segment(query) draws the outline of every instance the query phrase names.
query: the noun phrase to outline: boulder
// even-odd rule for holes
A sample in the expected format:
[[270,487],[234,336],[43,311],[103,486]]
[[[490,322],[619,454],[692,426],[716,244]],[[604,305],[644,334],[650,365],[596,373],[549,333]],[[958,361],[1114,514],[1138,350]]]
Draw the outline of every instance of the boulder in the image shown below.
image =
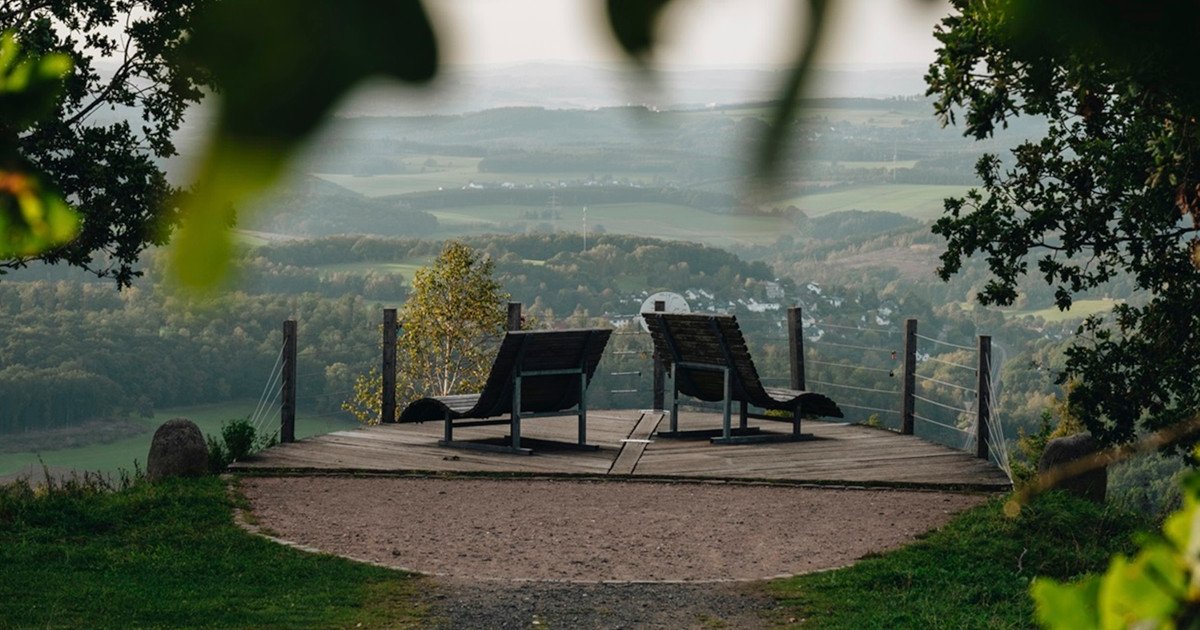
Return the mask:
[[153,436],[147,462],[147,478],[151,481],[157,481],[170,476],[200,476],[208,471],[208,452],[205,440],[198,426],[193,422],[185,418],[175,418],[164,423],[158,428]]
[[[1100,446],[1090,435],[1081,433],[1049,441],[1038,463],[1038,474],[1042,475],[1054,468],[1100,451]],[[1104,465],[1068,478],[1059,479],[1052,484],[1051,488],[1061,489],[1097,503],[1105,502],[1107,479],[1107,466]]]

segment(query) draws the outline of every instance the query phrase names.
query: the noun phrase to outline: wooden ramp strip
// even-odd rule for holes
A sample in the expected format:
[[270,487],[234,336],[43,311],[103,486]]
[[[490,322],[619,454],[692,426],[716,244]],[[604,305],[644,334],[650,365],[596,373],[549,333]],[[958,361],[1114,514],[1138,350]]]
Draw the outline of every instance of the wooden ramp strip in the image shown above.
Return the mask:
[[632,474],[643,453],[650,442],[649,438],[658,426],[665,414],[661,412],[651,411],[643,414],[623,445],[620,452],[607,473],[611,475],[627,475]]

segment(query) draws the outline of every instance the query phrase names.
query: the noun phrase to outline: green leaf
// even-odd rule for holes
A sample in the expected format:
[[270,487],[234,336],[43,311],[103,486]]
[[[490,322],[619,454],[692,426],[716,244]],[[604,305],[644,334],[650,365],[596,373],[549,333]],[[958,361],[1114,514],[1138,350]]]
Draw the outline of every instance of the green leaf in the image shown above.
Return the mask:
[[[12,32],[6,30],[0,37],[0,126],[6,133],[15,133],[25,130],[36,121],[53,113],[54,107],[63,87],[63,80],[72,72],[73,62],[69,56],[59,53],[53,53],[37,56],[23,54]],[[7,143],[10,139],[5,137],[3,141]]]
[[802,45],[798,47],[796,57],[781,89],[780,98],[772,113],[769,130],[760,142],[760,149],[757,159],[757,172],[763,180],[769,183],[773,182],[778,174],[780,158],[786,151],[789,126],[811,72],[821,43],[830,4],[829,0],[809,0],[809,9],[803,24],[804,39]]
[[1114,558],[1109,569],[1101,579],[1100,594],[1100,617],[1103,628],[1126,628],[1153,622],[1157,625],[1169,622],[1179,607],[1181,598],[1185,595],[1187,579],[1182,562],[1176,551],[1164,544],[1157,544],[1143,549],[1132,562],[1120,556]]
[[27,169],[15,170],[0,170],[0,257],[23,257],[32,256],[68,242],[79,233],[79,216],[61,197],[56,191],[41,184],[38,178]]
[[1046,578],[1038,578],[1031,584],[1031,594],[1035,601],[1037,622],[1043,627],[1052,630],[1086,630],[1100,627],[1098,604],[1100,581],[1099,576],[1090,576],[1076,583],[1062,583]]
[[190,51],[198,63],[210,69],[221,92],[216,131],[199,170],[193,194],[182,209],[181,226],[173,256],[175,276],[190,286],[211,287],[226,275],[231,244],[229,230],[234,216],[281,175],[293,154],[326,117],[338,101],[363,79],[379,75],[417,83],[433,78],[438,64],[437,46],[431,25],[419,0],[396,0],[384,3],[332,3],[315,0],[244,0],[215,3],[199,20]]
[[655,34],[658,18],[671,0],[606,0],[608,22],[614,37],[631,59],[643,64],[655,45]]

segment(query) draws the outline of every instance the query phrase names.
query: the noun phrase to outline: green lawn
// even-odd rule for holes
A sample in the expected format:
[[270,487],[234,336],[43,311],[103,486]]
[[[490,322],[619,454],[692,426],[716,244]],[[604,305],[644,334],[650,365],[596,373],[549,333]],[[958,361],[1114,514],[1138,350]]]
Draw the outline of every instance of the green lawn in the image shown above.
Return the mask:
[[143,483],[115,493],[62,489],[36,495],[18,486],[0,487],[0,627],[26,628],[379,628],[420,627],[423,610],[415,604],[420,580],[407,574],[332,557],[298,551],[247,533],[231,522],[232,501],[221,478],[208,477],[151,485]]
[[[208,628],[395,627],[420,626],[426,611],[416,604],[421,582],[402,573],[284,547],[243,532],[231,522],[231,509],[237,500],[220,479],[211,477],[150,485],[143,483],[111,494],[81,487],[35,493],[18,486],[0,487],[0,626],[119,628],[203,627]],[[847,568],[767,582],[766,589],[779,603],[772,613],[777,624],[821,628],[1021,628],[1033,626],[1029,584],[1036,575],[1067,579],[1103,569],[1112,553],[1131,552],[1134,532],[1149,523],[1130,513],[1051,492],[1023,508],[1015,519],[1001,514],[1005,496],[956,517],[948,525],[899,550],[866,558]]]
[[[145,420],[147,433],[105,444],[96,444],[83,447],[34,453],[14,453],[0,454],[0,476],[8,475],[31,466],[40,467],[39,459],[51,468],[63,468],[114,473],[121,468],[132,471],[135,458],[144,469],[153,431],[163,422],[174,417],[185,417],[197,423],[203,433],[219,435],[222,422],[251,415],[257,404],[252,401],[166,409],[156,412],[154,418]],[[316,417],[298,413],[296,424],[297,438],[305,437],[358,426],[353,421],[330,417]],[[272,433],[278,429],[279,417],[277,411],[263,423]]]
[[889,184],[863,186],[845,190],[807,194],[779,201],[778,205],[794,205],[813,217],[844,210],[881,211],[895,212],[921,220],[932,220],[940,217],[943,210],[943,201],[946,197],[963,195],[971,186],[933,185]]
[[807,628],[1024,628],[1033,626],[1033,605],[1028,593],[1029,581],[1037,575],[1065,579],[1105,569],[1111,553],[1132,551],[1133,532],[1146,524],[1141,517],[1109,507],[1102,507],[1058,493],[1051,493],[1024,507],[1017,518],[1007,518],[1000,512],[1005,496],[959,516],[947,526],[900,550],[865,559],[848,568],[774,581],[769,587],[780,603],[778,622],[783,625],[794,619]]

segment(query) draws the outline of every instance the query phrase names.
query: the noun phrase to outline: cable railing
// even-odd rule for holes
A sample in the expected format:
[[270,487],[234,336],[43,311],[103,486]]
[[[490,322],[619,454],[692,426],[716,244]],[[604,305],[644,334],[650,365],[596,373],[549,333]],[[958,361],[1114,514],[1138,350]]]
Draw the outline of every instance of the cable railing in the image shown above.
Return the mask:
[[[793,377],[763,376],[759,380],[789,387],[798,379],[804,389],[832,391],[851,422],[883,423],[890,428],[970,450],[1008,470],[1007,446],[993,388],[990,361],[983,336],[976,347],[917,333],[915,320],[906,320],[902,329],[808,319],[808,327],[820,330],[808,335],[799,312],[789,312],[786,318],[757,314],[739,318],[748,338],[765,344],[768,359],[758,366],[779,373],[778,338],[786,339],[799,347],[784,353],[790,363],[800,359],[800,365],[790,365]],[[663,380],[661,363],[656,364],[649,334],[638,326],[637,316],[606,316],[618,324],[593,385],[600,403],[632,408],[643,407],[652,395],[660,396]],[[252,416],[255,427],[261,425],[280,399],[288,350],[281,349]],[[313,403],[355,393],[340,391],[292,395],[291,407],[294,412],[296,400]],[[294,364],[291,379],[319,379],[325,371],[312,368],[296,376]],[[979,354],[979,363],[973,366],[961,358],[964,350]],[[975,444],[979,435],[987,438],[985,444]],[[378,353],[382,344],[369,344]],[[655,407],[662,405],[661,398],[655,398]],[[980,387],[988,387],[981,400]],[[336,411],[318,416],[343,413]]]

